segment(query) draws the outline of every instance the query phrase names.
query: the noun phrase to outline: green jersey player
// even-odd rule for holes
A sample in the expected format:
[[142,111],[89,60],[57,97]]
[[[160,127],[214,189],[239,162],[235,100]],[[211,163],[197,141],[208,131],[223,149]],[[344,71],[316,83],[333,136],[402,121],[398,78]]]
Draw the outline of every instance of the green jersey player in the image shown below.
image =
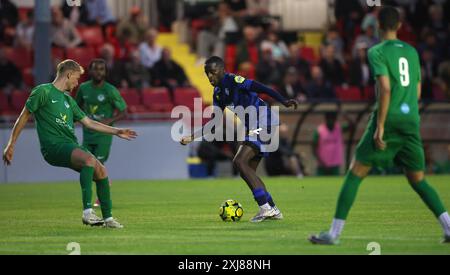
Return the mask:
[[323,232],[318,235],[313,235],[308,239],[315,244],[336,244],[344,226],[346,218],[355,199],[360,183],[369,172],[372,166],[387,166],[394,163],[402,168],[411,186],[433,213],[440,222],[444,230],[444,242],[450,242],[450,218],[436,191],[427,182],[424,177],[425,162],[422,141],[420,135],[420,122],[418,104],[421,92],[419,58],[415,49],[408,44],[397,39],[397,31],[400,27],[399,13],[394,7],[384,6],[379,14],[379,24],[383,37],[383,41],[369,50],[368,54],[370,66],[376,79],[376,87],[378,96],[377,105],[371,117],[365,132],[356,149],[355,157],[347,174],[338,199],[335,215],[329,232]]
[[[100,122],[106,125],[113,126],[114,122],[119,120],[125,118],[127,105],[117,89],[112,85],[105,81],[107,71],[106,62],[102,59],[94,59],[89,66],[89,72],[92,79],[81,84],[76,96],[76,101],[81,108],[87,115],[91,119]],[[112,136],[91,130],[83,126],[83,146],[88,149],[103,165],[108,160],[112,142]],[[99,206],[99,199],[96,200],[95,207]]]
[[[42,154],[47,163],[53,166],[70,168],[80,173],[80,181],[82,192],[83,211],[82,222],[88,225],[102,225],[112,228],[122,228],[123,226],[113,218],[111,212],[112,204],[110,196],[110,190],[107,169],[86,148],[78,144],[74,131],[74,122],[79,121],[83,126],[95,131],[129,140],[133,139],[138,135],[133,130],[116,128],[108,126],[90,119],[78,106],[74,99],[67,93],[77,86],[79,79],[84,69],[76,62],[72,60],[66,60],[57,65],[57,76],[52,83],[39,85],[33,89],[21,113],[14,126],[8,143],[3,153],[3,159],[6,165],[10,165],[12,161],[16,142],[22,130],[25,126],[31,114],[34,114]],[[97,194],[100,199],[103,220],[96,216],[92,209],[92,181],[96,181]]]

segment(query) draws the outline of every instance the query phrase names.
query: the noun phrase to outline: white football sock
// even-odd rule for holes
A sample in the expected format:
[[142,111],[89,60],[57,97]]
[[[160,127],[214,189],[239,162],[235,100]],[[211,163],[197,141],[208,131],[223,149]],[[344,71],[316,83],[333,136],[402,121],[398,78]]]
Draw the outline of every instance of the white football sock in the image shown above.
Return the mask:
[[443,228],[444,232],[446,236],[450,236],[450,217],[448,213],[449,212],[445,212],[439,216],[439,220]]
[[342,231],[345,224],[345,220],[339,219],[333,219],[332,225],[330,229],[329,233],[333,239],[336,239],[340,236]]
[[106,219],[103,221],[108,222],[113,220],[113,217],[110,217]]

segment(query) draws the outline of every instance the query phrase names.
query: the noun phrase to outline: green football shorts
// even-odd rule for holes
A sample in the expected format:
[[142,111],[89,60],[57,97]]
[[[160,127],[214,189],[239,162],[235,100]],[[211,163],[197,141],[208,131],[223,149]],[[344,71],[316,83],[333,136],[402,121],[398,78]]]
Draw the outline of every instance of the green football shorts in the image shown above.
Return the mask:
[[91,153],[86,148],[75,143],[65,143],[61,144],[53,145],[47,148],[42,148],[41,152],[46,162],[53,166],[70,168],[72,169],[71,161],[71,157],[72,153],[75,149],[80,149],[88,153]]
[[111,143],[101,143],[97,144],[83,144],[83,146],[89,150],[99,161],[103,164],[108,160],[110,152],[111,147]]
[[383,140],[386,142],[386,150],[380,150],[376,148],[373,138],[376,128],[375,123],[370,122],[356,148],[356,160],[365,165],[375,167],[392,167],[394,164],[406,170],[412,172],[425,170],[425,160],[422,142],[419,131],[406,134],[398,130],[385,129]]

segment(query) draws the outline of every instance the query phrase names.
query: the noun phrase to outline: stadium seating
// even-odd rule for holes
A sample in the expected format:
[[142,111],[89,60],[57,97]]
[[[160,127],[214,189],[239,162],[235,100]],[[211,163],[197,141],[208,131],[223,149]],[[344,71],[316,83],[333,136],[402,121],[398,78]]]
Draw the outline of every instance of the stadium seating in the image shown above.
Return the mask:
[[364,89],[364,93],[363,98],[364,100],[368,100],[371,101],[375,99],[375,90],[373,86],[366,86]]
[[147,110],[143,104],[142,105],[141,97],[139,93],[136,89],[130,88],[126,88],[128,89],[121,89],[121,95],[124,99],[128,106],[128,112],[133,113],[143,113],[147,112]]
[[4,92],[0,90],[0,113],[5,110],[9,109],[8,99],[7,95],[3,93]]
[[53,59],[60,60],[60,61],[64,60],[66,56],[65,49],[57,47],[52,47],[51,51],[51,55]]
[[227,44],[225,50],[225,56],[224,60],[226,65],[226,70],[230,72],[234,72],[235,71],[236,63],[236,45],[234,44]]
[[66,54],[68,59],[72,59],[79,63],[79,64],[85,68],[87,68],[93,58],[94,60],[95,56],[96,58],[95,49],[91,47],[76,47],[78,48],[74,48],[67,50]]
[[307,60],[310,64],[315,64],[318,62],[318,58],[317,58],[313,48],[312,47],[308,47],[304,46],[306,47],[301,47],[300,51],[300,55],[303,59]]
[[28,68],[33,66],[33,56],[32,52],[24,48],[3,47],[4,51],[7,58],[9,60],[12,62],[20,69]]
[[190,87],[184,87],[180,88],[176,88],[174,92],[174,104],[177,105],[182,105],[186,106],[193,111],[194,107],[194,98],[201,98],[201,96],[199,93],[197,89]]
[[104,44],[103,34],[102,31],[100,27],[79,27],[77,29],[80,34],[81,37],[86,45],[91,46],[97,47]]
[[34,80],[33,69],[34,68],[30,67],[22,70],[22,76],[23,80],[28,87],[33,87],[34,85]]
[[23,91],[15,90],[11,93],[12,104],[12,108],[14,112],[20,113],[24,106],[29,96],[29,93]]
[[150,112],[171,112],[174,105],[173,104],[170,97],[169,92],[167,88],[150,88],[146,89],[143,89],[142,94],[143,106],[147,107]]
[[361,91],[358,87],[351,86],[347,88],[341,87],[342,86],[338,86],[334,88],[336,89],[335,90],[337,98],[343,101],[358,101],[362,100]]

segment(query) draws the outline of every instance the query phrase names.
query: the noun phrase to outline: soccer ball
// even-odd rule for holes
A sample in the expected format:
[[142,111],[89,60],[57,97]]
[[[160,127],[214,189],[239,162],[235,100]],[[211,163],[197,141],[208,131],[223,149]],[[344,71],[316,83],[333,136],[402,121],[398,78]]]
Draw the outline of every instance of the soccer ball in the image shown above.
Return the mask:
[[243,209],[241,204],[235,200],[229,199],[222,203],[222,204],[219,209],[219,215],[223,221],[239,221],[243,215]]

